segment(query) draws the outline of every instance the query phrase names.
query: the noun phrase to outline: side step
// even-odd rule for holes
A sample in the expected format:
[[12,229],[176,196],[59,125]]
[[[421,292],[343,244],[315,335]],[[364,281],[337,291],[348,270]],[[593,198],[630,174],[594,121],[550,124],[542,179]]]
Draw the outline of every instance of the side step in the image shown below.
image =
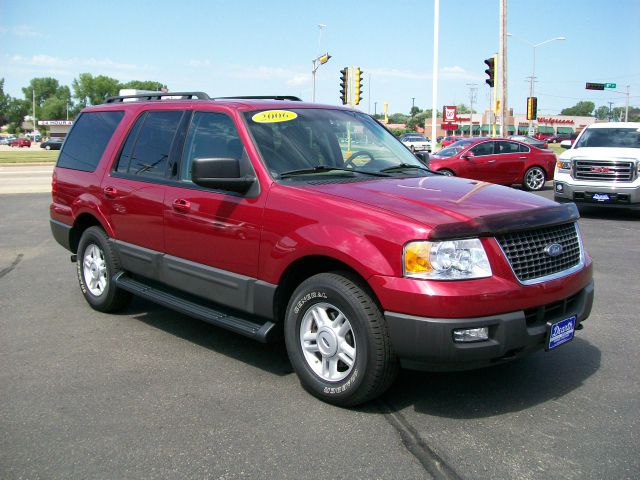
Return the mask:
[[188,300],[129,277],[123,272],[118,272],[112,279],[117,287],[130,292],[135,295],[184,314],[226,329],[264,343],[275,341],[279,336],[279,330],[273,322],[258,323],[242,318],[237,317],[201,304]]

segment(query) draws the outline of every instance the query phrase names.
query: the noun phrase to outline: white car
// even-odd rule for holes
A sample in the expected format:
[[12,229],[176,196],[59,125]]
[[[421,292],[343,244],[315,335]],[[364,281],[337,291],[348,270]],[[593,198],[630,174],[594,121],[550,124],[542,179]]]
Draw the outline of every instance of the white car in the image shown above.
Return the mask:
[[409,134],[405,134],[400,137],[400,141],[405,145],[413,152],[424,151],[431,152],[432,148],[432,144],[429,138],[428,138],[423,135],[415,133],[411,133]]
[[568,148],[559,158],[556,165],[554,179],[554,199],[558,202],[573,202],[580,206],[595,206],[620,207],[640,209],[640,122],[611,122],[593,124],[583,130],[571,147],[562,142],[563,148]]

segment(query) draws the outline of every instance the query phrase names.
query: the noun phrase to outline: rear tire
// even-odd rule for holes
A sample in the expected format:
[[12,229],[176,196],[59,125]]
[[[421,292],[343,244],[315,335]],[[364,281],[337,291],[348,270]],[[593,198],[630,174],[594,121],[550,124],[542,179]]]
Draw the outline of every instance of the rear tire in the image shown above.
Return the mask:
[[103,312],[109,312],[119,310],[125,307],[131,299],[131,294],[116,287],[112,279],[113,275],[120,270],[119,259],[113,250],[106,234],[102,228],[94,226],[87,229],[82,235],[78,246],[77,273],[81,290],[86,300],[93,309]]
[[446,176],[455,176],[455,175],[452,170],[446,169],[437,170],[439,171],[437,172],[440,173]]
[[326,402],[344,407],[357,405],[368,401],[380,395],[391,385],[397,373],[398,363],[392,350],[385,320],[379,307],[359,281],[347,274],[342,272],[318,274],[304,281],[295,291],[290,299],[285,318],[285,339],[289,357],[303,387],[314,396]]
[[546,182],[546,175],[544,171],[541,167],[534,166],[528,169],[524,175],[523,184],[524,189],[530,191],[539,191],[543,189]]

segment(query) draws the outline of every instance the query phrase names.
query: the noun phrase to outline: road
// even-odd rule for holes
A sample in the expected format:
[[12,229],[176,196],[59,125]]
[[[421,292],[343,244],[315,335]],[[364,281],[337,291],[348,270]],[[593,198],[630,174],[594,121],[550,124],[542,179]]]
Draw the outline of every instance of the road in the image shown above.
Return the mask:
[[51,192],[51,180],[53,169],[53,165],[16,165],[6,164],[0,166],[0,194],[33,193]]
[[[431,373],[404,371],[383,399],[352,411],[326,405],[304,392],[292,371],[282,344],[263,345],[137,299],[122,314],[106,315],[89,309],[80,293],[69,254],[53,241],[48,226],[49,194],[2,194],[0,217],[0,474],[0,479],[34,478],[273,478],[277,479],[364,478],[396,479],[447,478],[482,479],[634,479],[640,477],[640,394],[637,267],[640,256],[638,214],[587,212],[579,222],[588,250],[595,260],[596,298],[593,313],[572,342],[552,352],[539,354],[507,365],[463,373]],[[540,193],[550,198],[551,190]]]

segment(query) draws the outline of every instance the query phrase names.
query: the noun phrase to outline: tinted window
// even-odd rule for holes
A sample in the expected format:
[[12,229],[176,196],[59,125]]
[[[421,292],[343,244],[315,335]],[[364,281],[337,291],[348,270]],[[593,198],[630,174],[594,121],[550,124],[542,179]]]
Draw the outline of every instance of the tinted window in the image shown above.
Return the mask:
[[[147,113],[145,117],[138,120],[140,127],[132,129],[120,157],[117,168],[118,172],[154,177],[164,177],[173,140],[183,114],[183,111],[156,111]],[[128,168],[123,167],[128,163]]]
[[587,128],[582,135],[574,148],[591,147],[608,147],[631,148],[640,148],[640,131],[636,128]]
[[500,141],[496,143],[496,153],[501,154],[517,153],[519,150],[519,144],[512,142]]
[[184,153],[181,171],[181,179],[191,181],[191,166],[194,158],[232,158],[240,159],[244,153],[244,148],[233,121],[226,114],[209,112],[195,112],[185,143]]
[[124,173],[128,172],[131,158],[131,155],[133,151],[133,147],[137,138],[140,128],[146,119],[146,113],[137,120],[134,126],[129,134],[123,147],[117,163],[116,170],[117,172]]
[[85,171],[94,171],[97,167],[104,151],[115,130],[123,117],[124,111],[110,111],[108,112],[95,112],[83,113],[76,121],[64,144],[57,163],[59,167]]
[[471,149],[475,156],[480,156],[489,155],[493,154],[493,143],[495,143],[490,141],[488,142],[480,143]]
[[530,152],[530,148],[527,146],[523,144],[520,144],[519,147],[519,152],[527,153]]

